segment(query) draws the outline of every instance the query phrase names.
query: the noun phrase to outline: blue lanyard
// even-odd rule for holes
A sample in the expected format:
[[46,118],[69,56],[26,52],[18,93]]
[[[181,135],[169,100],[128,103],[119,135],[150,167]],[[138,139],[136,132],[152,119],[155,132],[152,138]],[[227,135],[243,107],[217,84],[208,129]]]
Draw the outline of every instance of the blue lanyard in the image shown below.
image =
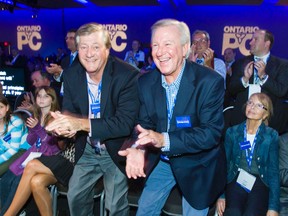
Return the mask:
[[98,94],[96,99],[95,97],[91,91],[88,84],[87,83],[88,88],[88,92],[89,96],[91,99],[92,104],[98,103],[99,105],[100,103],[100,98],[102,85],[102,81],[100,81],[98,88]]
[[169,92],[169,94],[166,90],[166,94],[167,100],[166,98],[167,106],[168,122],[167,132],[169,130],[170,126],[170,122],[172,118],[174,108],[176,100],[177,95],[175,93],[174,100],[171,95],[171,97],[173,101],[173,102],[171,105],[169,102],[169,96],[170,90],[168,90]]
[[[249,170],[251,169],[251,165],[254,151],[257,139],[258,131],[259,133],[259,128],[258,128],[256,133],[252,146],[251,144],[251,148],[250,155],[247,148],[245,151],[247,164],[248,164]],[[247,131],[246,122],[244,125],[244,141],[247,141]]]

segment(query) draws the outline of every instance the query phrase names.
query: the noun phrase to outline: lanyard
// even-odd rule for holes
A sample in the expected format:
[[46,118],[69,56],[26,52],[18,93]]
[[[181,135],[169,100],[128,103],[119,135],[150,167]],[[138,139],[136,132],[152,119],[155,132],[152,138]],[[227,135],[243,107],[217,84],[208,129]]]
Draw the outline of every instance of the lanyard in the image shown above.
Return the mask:
[[168,120],[168,124],[167,131],[169,130],[170,126],[170,122],[172,118],[174,108],[176,100],[176,94],[172,94],[171,97],[172,100],[171,101],[173,101],[171,105],[169,102],[170,100],[169,99],[170,91],[169,87],[167,92],[166,90],[166,94],[167,108]]
[[[247,164],[248,164],[249,170],[251,169],[251,165],[254,151],[257,139],[258,131],[259,133],[259,128],[258,128],[253,142],[251,146],[250,154],[247,148],[245,151]],[[244,140],[246,143],[247,139],[247,131],[246,122],[244,125]]]
[[89,87],[89,84],[88,87],[88,93],[92,103],[93,104],[97,103],[100,104],[100,98],[102,85],[102,81],[100,81],[98,88],[98,92],[97,97],[96,99]]

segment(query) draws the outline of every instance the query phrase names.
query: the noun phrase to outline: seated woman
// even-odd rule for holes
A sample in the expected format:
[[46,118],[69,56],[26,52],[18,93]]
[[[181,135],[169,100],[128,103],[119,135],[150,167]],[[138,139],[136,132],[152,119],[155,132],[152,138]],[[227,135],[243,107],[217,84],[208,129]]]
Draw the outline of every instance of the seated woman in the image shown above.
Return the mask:
[[234,216],[277,216],[279,211],[279,160],[278,155],[279,141],[277,132],[273,129],[267,126],[269,117],[273,114],[271,99],[266,94],[260,93],[254,93],[249,99],[246,104],[245,114],[247,118],[245,122],[227,129],[224,145],[225,146],[227,161],[227,184],[225,192],[225,198],[219,198],[217,202],[217,211],[219,216]]
[[58,110],[59,108],[55,91],[49,87],[41,87],[36,89],[35,96],[36,94],[36,106],[35,108],[34,117],[30,117],[26,119],[26,124],[29,129],[27,141],[31,146],[26,152],[11,164],[8,171],[2,176],[1,181],[1,205],[2,207],[0,215],[2,215],[7,210],[11,203],[22,175],[25,165],[30,158],[38,157],[42,155],[52,155],[56,154],[60,152],[57,141],[57,137],[47,134],[44,128],[52,118],[49,112]]
[[25,151],[21,151],[21,149],[28,149],[30,146],[27,144],[26,139],[28,131],[25,125],[21,119],[15,115],[11,115],[11,109],[9,103],[7,99],[4,95],[0,94],[0,176],[7,171],[10,164],[21,155]]
[[3,216],[16,216],[23,207],[29,198],[31,194],[32,194],[41,215],[51,216],[53,215],[52,208],[52,200],[48,186],[54,184],[58,182],[66,187],[73,172],[74,166],[74,162],[75,150],[73,142],[67,144],[65,151],[64,151],[57,155],[51,156],[42,156],[29,162],[25,168],[13,200],[9,208]]

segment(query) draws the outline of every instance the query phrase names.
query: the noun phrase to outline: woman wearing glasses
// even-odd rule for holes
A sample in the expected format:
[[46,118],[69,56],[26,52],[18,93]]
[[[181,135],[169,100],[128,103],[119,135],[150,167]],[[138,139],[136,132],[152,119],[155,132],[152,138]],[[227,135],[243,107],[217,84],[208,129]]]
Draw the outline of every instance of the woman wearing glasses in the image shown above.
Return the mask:
[[269,97],[263,93],[256,93],[251,95],[246,104],[245,114],[247,119],[241,124],[228,128],[225,138],[225,148],[227,160],[227,184],[225,194],[217,202],[217,211],[219,216],[277,216],[279,211],[279,173],[278,150],[278,135],[276,131],[268,126],[268,121],[273,112],[272,103]]

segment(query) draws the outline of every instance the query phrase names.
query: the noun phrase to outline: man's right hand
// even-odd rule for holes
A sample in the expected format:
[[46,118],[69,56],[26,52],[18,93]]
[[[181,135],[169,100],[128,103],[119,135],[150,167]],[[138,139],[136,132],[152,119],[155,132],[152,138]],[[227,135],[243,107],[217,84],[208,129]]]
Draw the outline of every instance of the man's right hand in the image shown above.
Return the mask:
[[125,156],[126,158],[126,173],[128,177],[128,178],[132,178],[136,179],[139,177],[146,177],[145,173],[144,172],[144,165],[145,159],[144,155],[145,153],[143,150],[134,148],[127,148],[126,150],[122,150],[117,153],[121,156]]
[[46,66],[46,71],[51,74],[55,76],[59,76],[63,70],[61,66],[60,65],[51,63],[50,66]]

